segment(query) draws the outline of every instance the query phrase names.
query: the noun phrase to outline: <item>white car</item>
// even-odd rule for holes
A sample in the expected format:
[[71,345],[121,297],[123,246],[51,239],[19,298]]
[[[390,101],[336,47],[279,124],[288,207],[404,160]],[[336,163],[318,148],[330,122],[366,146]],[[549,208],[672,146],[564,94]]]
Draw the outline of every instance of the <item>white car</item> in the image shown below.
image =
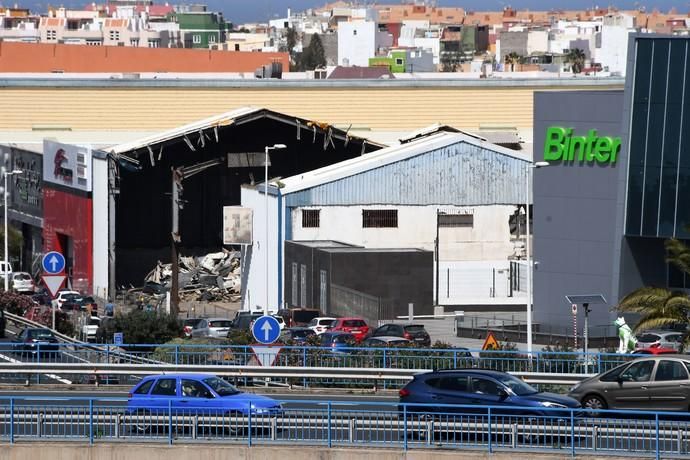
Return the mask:
[[274,315],[273,316],[273,317],[279,324],[281,332],[286,326],[285,322],[282,316]]
[[35,285],[33,279],[29,273],[25,272],[15,272],[10,275],[11,284],[11,288],[15,291],[21,293],[33,293],[35,290]]
[[317,334],[315,335],[320,335],[328,331],[333,325],[336,321],[336,318],[328,317],[316,317],[309,322],[307,326],[308,328],[313,330]]
[[58,294],[51,302],[51,306],[59,309],[68,297],[81,297],[81,295],[78,291],[65,290],[58,292]]

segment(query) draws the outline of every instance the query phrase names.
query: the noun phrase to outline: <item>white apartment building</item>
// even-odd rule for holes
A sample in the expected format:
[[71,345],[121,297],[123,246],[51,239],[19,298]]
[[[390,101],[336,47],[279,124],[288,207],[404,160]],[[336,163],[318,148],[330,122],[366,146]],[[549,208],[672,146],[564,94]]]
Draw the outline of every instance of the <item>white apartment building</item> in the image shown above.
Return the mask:
[[377,29],[375,21],[357,20],[358,21],[344,22],[339,23],[338,32],[338,65],[347,66],[359,66],[364,67],[368,66],[368,60],[376,55],[377,45]]
[[613,75],[618,75],[625,76],[627,64],[628,38],[629,34],[636,31],[635,22],[634,17],[622,14],[616,14],[614,15],[608,15],[603,18],[600,41],[600,46],[596,49],[595,56],[596,62],[601,63],[604,70],[608,70]]

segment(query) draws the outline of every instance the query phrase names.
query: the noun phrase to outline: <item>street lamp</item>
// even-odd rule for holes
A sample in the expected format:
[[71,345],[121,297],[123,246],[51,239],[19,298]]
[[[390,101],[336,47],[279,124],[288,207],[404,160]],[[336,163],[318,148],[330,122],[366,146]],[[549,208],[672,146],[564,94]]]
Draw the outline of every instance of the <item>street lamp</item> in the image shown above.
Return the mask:
[[7,176],[22,174],[24,171],[16,169],[18,170],[9,171],[3,171],[4,187],[4,254],[5,262],[6,264],[4,268],[4,289],[6,293],[8,291],[9,265],[8,240],[8,204],[7,200],[8,194]]
[[272,146],[265,146],[265,221],[265,249],[264,247],[265,255],[265,296],[264,315],[268,316],[269,312],[269,267],[268,246],[269,248],[268,237],[269,234],[268,229],[269,218],[268,220],[269,211],[268,207],[269,203],[268,198],[268,184],[269,180],[268,175],[268,169],[269,151],[272,150],[285,149],[288,147],[284,144],[275,144]]
[[526,197],[526,250],[527,272],[527,286],[528,290],[527,295],[527,350],[530,354],[533,350],[533,320],[532,316],[533,298],[533,267],[530,248],[531,246],[530,242],[531,238],[530,231],[530,198],[532,194],[532,182],[533,170],[536,169],[549,166],[549,162],[544,161],[527,164]]

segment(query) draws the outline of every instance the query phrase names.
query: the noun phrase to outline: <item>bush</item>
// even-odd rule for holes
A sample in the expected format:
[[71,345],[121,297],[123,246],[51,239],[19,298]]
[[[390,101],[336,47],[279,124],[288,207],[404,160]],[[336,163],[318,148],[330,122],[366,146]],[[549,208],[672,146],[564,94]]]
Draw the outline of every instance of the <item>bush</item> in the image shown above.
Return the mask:
[[29,308],[35,305],[29,296],[8,291],[0,291],[0,308],[8,312],[16,315],[23,316]]
[[183,329],[182,323],[175,317],[162,313],[134,310],[129,313],[124,315],[118,315],[104,322],[99,329],[103,330],[99,336],[106,341],[112,342],[114,332],[119,332],[123,333],[123,340],[125,344],[159,344],[167,342],[174,338],[180,337],[182,333]]

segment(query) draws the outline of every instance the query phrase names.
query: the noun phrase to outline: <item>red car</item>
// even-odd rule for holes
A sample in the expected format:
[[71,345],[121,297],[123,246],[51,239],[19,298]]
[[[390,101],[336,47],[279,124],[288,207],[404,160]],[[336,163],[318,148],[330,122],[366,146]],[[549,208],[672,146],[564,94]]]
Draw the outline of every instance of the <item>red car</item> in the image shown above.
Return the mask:
[[370,332],[370,328],[362,318],[354,317],[347,317],[343,318],[338,318],[328,332],[346,332],[352,334],[357,342],[360,342],[366,338],[367,338]]

